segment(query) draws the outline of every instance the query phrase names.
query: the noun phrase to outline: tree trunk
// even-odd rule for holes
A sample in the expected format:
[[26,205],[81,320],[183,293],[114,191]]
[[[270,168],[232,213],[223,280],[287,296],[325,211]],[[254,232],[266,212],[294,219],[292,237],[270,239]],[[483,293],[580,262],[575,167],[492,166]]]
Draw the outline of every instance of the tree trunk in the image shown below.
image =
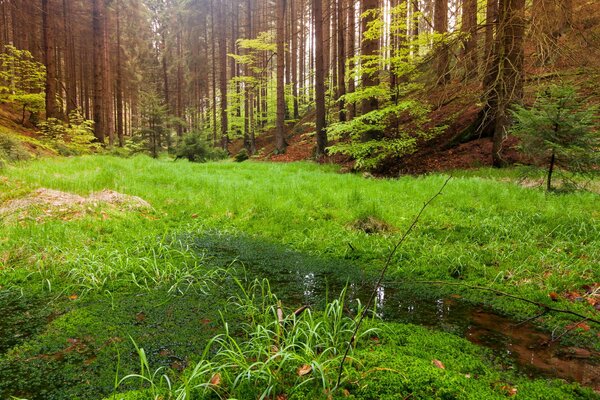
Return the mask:
[[315,42],[316,46],[314,54],[315,60],[315,93],[316,115],[316,157],[318,158],[325,155],[325,150],[327,146],[327,137],[325,129],[326,121],[325,98],[325,80],[323,24],[319,22],[323,20],[322,0],[313,0],[313,14],[315,30]]
[[552,190],[552,186],[551,181],[552,183],[552,178],[555,162],[555,151],[553,148],[552,152],[549,167],[547,179],[547,191],[551,191]]
[[438,34],[443,35],[443,36],[437,50],[436,70],[437,78],[437,83],[442,85],[447,83],[450,81],[449,60],[449,46],[443,41],[447,40],[445,36],[448,31],[448,0],[435,0],[434,15],[434,31]]
[[296,0],[290,0],[290,11],[291,19],[290,17],[291,35],[291,82],[292,86],[293,108],[293,117],[295,120],[299,119],[298,87],[298,52],[297,11],[295,6]]
[[500,15],[498,33],[500,39],[497,57],[500,61],[498,68],[494,89],[497,99],[497,107],[494,113],[496,119],[493,136],[493,166],[502,167],[505,163],[502,154],[502,145],[506,137],[510,122],[509,108],[513,103],[522,101],[523,93],[524,75],[523,71],[524,57],[524,49],[523,45],[525,30],[525,19],[524,14],[525,0],[500,0]]
[[116,114],[117,122],[116,120],[118,143],[119,147],[124,147],[124,123],[123,106],[122,61],[121,35],[120,22],[120,10],[121,0],[117,0],[116,7],[116,66]]
[[[353,93],[355,90],[355,63],[354,59],[355,55],[355,34],[356,30],[355,11],[355,5],[353,0],[347,0],[347,43],[346,55],[348,62],[349,77],[348,82],[347,93]],[[352,120],[356,114],[356,107],[355,103],[350,103],[348,106],[348,112],[347,119]]]
[[276,24],[277,67],[276,71],[277,87],[276,94],[277,98],[276,121],[276,127],[275,142],[277,153],[284,153],[286,148],[285,131],[285,110],[286,106],[285,101],[285,86],[284,82],[285,62],[284,30],[285,18],[286,0],[277,0],[276,6],[277,8]]
[[60,118],[60,110],[57,103],[57,81],[56,71],[57,73],[56,57],[54,23],[54,7],[49,4],[50,0],[42,0],[42,36],[44,59],[44,63],[46,67],[45,98],[46,118]]
[[[379,79],[378,77],[379,69],[373,67],[378,61],[379,43],[379,39],[369,39],[364,37],[365,32],[369,29],[370,23],[374,21],[376,17],[371,12],[367,15],[362,17],[362,29],[363,35],[361,47],[361,62],[363,70],[362,75],[362,86],[365,88],[379,85]],[[377,109],[378,107],[378,101],[376,97],[371,97],[362,101],[362,113],[363,115]],[[362,0],[361,5],[361,12],[364,15],[370,11],[375,10],[379,7],[379,0]],[[362,140],[366,141],[379,138],[383,133],[373,129],[363,134]],[[372,70],[372,71],[365,70],[365,67]]]
[[228,140],[228,113],[227,106],[228,108],[227,95],[227,63],[226,30],[227,25],[226,20],[225,0],[221,0],[219,7],[219,21],[221,26],[219,28],[219,43],[220,77],[220,89],[221,111],[221,146],[223,150],[227,150]]
[[93,0],[93,9],[92,13],[93,23],[93,89],[93,111],[95,126],[94,133],[97,140],[101,143],[105,143],[106,130],[105,121],[102,107],[105,101],[104,100],[106,94],[103,89],[104,87],[103,83],[105,79],[104,68],[104,50],[105,43],[104,39],[105,25],[104,14],[105,10],[104,5],[104,0]]
[[464,53],[463,53],[465,60],[465,76],[467,79],[476,77],[477,75],[478,62],[477,45],[478,38],[477,34],[478,30],[477,21],[477,0],[463,0],[463,10],[461,30],[467,37],[464,41]]
[[336,97],[338,102],[339,112],[339,121],[346,121],[346,116],[345,104],[342,97],[346,92],[345,78],[346,52],[345,42],[346,30],[346,20],[344,12],[344,6],[352,6],[350,5],[346,5],[344,0],[336,0],[337,8],[337,20],[338,24],[337,35],[337,72],[338,76],[337,83],[337,90]]

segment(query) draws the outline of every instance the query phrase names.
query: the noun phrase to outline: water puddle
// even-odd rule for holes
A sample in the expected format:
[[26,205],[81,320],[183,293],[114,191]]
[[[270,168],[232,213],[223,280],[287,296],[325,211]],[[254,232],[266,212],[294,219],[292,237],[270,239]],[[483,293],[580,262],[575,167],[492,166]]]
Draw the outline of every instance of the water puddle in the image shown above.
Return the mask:
[[[544,376],[564,379],[600,390],[600,353],[584,349],[567,347],[551,342],[551,336],[529,323],[520,324],[514,320],[498,314],[489,309],[468,303],[457,298],[442,298],[423,296],[424,289],[390,284],[385,284],[376,290],[376,314],[384,320],[421,325],[456,334],[466,338],[476,344],[492,349],[497,357],[510,360],[521,372],[532,377]],[[373,287],[365,283],[366,279],[358,266],[347,260],[327,260],[302,254],[279,246],[237,237],[210,237],[196,238],[194,245],[195,249],[216,261],[231,262],[234,258],[244,265],[250,276],[269,279],[273,291],[289,305],[318,305],[339,295],[344,286],[348,283],[348,297],[352,300],[358,299],[364,304],[368,300]]]

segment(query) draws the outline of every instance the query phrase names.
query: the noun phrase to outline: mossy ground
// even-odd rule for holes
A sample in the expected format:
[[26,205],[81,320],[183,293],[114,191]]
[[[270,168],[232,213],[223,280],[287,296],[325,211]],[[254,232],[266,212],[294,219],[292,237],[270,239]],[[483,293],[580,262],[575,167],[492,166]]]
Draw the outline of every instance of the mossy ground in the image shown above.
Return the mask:
[[[114,390],[117,365],[120,377],[139,368],[130,338],[146,349],[153,367],[168,366],[173,376],[191,362],[209,338],[222,328],[218,305],[227,301],[229,286],[220,280],[235,258],[250,266],[247,271],[284,282],[312,273],[332,275],[337,279],[369,281],[382,265],[382,260],[421,206],[444,183],[443,175],[376,180],[336,173],[335,167],[310,164],[225,163],[195,164],[137,157],[132,159],[93,156],[39,160],[3,170],[0,179],[0,203],[44,187],[80,194],[109,189],[143,198],[154,207],[150,210],[104,212],[100,207],[76,219],[45,219],[41,224],[32,217],[0,225],[0,307],[7,316],[0,325],[0,398],[12,395],[34,399],[86,399],[107,397]],[[388,280],[438,280],[487,286],[539,301],[549,301],[548,294],[580,291],[582,286],[600,281],[600,213],[597,194],[582,192],[556,195],[512,183],[519,172],[483,170],[456,174],[440,198],[435,201],[393,261]],[[351,373],[353,384],[346,389],[356,398],[393,398],[393,391],[418,398],[476,398],[480,392],[501,398],[508,387],[518,386],[517,398],[593,398],[591,392],[558,382],[530,381],[493,368],[488,353],[455,336],[402,325],[387,325],[378,344],[364,344],[357,354],[365,365]],[[467,289],[442,287],[436,291],[459,294],[468,301],[482,302],[517,318],[530,317],[537,309],[520,302]],[[587,331],[577,329],[565,339],[600,349],[597,326]],[[388,228],[374,233],[352,228],[364,217],[383,222]],[[561,296],[555,304],[591,316],[595,311],[585,302],[571,302]],[[539,322],[548,328],[562,327],[574,321],[563,315],[552,315]],[[445,371],[430,364],[432,358],[444,361]]]

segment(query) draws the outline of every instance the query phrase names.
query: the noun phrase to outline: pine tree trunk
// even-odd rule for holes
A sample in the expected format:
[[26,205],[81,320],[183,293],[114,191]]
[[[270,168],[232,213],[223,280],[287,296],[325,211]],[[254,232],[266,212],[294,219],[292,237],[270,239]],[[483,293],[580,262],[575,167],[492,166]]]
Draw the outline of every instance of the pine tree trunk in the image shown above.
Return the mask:
[[[449,49],[446,43],[443,42],[438,45],[437,54],[436,71],[438,84],[445,84],[450,81],[449,60]],[[448,33],[448,0],[435,0],[434,15],[434,30],[437,34],[444,35]],[[445,40],[445,36],[441,40]]]
[[228,140],[228,117],[227,84],[227,54],[226,31],[227,26],[225,0],[221,0],[219,7],[219,21],[220,25],[219,30],[219,43],[220,77],[220,89],[221,111],[221,146],[223,150],[227,150]]
[[[362,28],[363,36],[361,44],[361,63],[372,69],[379,52],[379,39],[368,39],[364,37],[364,33],[369,29],[369,24],[375,20],[375,16],[371,13],[366,16],[362,17]],[[370,72],[366,71],[362,73],[362,85],[364,88],[379,85],[378,71]],[[362,113],[363,115],[377,109],[378,107],[378,101],[376,97],[371,97],[362,101]],[[362,8],[361,11],[363,15],[371,10],[379,8],[379,0],[362,0],[361,4]],[[366,141],[380,138],[382,133],[374,129],[369,130],[362,135],[362,140]]]
[[336,0],[337,8],[337,21],[338,23],[337,36],[337,90],[336,97],[338,102],[339,116],[339,121],[346,121],[346,113],[345,104],[342,96],[344,96],[346,92],[345,77],[346,73],[345,69],[346,63],[346,47],[345,43],[346,29],[346,20],[344,10],[344,6],[352,6],[350,5],[346,5],[344,0]]
[[104,0],[93,0],[93,9],[92,13],[93,23],[93,112],[95,127],[94,132],[96,139],[101,143],[105,143],[106,129],[103,109],[104,99],[106,95],[104,91],[104,87],[103,83],[105,79],[104,70],[104,47],[105,43],[104,38],[104,33],[105,29],[104,22]]
[[285,63],[285,57],[284,34],[286,0],[277,0],[276,6],[277,8],[276,25],[277,66],[276,73],[277,85],[276,94],[277,98],[275,143],[277,152],[281,153],[285,152],[286,147],[285,132],[285,110],[286,106],[285,101],[285,85],[284,81]]
[[498,33],[500,40],[498,41],[499,47],[497,56],[500,60],[497,77],[495,81],[494,91],[497,98],[497,107],[494,111],[495,119],[493,138],[493,166],[502,167],[505,163],[502,155],[503,145],[510,123],[509,107],[516,102],[520,102],[523,96],[524,75],[523,71],[524,57],[524,49],[525,19],[524,14],[525,0],[501,0]]
[[[349,77],[348,82],[347,93],[353,93],[355,90],[355,63],[354,59],[355,55],[355,41],[356,31],[355,8],[354,0],[347,0],[347,44],[346,55],[348,62]],[[348,106],[348,112],[347,119],[352,120],[356,114],[356,104],[351,102]]]
[[313,14],[315,30],[315,41],[316,47],[314,52],[315,64],[315,92],[316,114],[316,157],[318,158],[325,155],[325,150],[327,146],[327,136],[325,130],[326,121],[325,98],[325,78],[323,24],[319,22],[323,20],[322,0],[313,0]]
[[117,134],[119,147],[124,147],[124,130],[123,99],[123,90],[122,67],[121,29],[120,28],[120,10],[121,0],[117,0],[116,9],[116,62],[116,102]]
[[55,33],[53,28],[54,20],[54,7],[49,4],[50,0],[42,0],[42,36],[44,59],[44,63],[46,67],[45,98],[46,118],[60,118],[60,110],[57,103],[57,71],[55,41]]
[[299,119],[298,89],[298,43],[297,20],[297,11],[295,6],[296,0],[290,0],[290,11],[291,19],[290,17],[291,35],[291,82],[292,86],[293,108],[293,117],[295,120]]

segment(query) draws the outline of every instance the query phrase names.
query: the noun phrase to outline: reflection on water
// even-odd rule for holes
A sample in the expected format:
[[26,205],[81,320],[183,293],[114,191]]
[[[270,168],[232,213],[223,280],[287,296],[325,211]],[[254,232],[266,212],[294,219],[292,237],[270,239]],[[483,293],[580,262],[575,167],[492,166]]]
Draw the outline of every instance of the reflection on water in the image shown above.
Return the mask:
[[[567,348],[557,345],[543,346],[550,338],[548,334],[539,331],[531,324],[516,325],[514,321],[479,306],[474,306],[454,298],[431,298],[425,301],[422,296],[416,296],[414,290],[407,286],[401,287],[387,283],[377,288],[374,301],[377,315],[385,320],[416,324],[458,334],[477,344],[491,348],[497,355],[510,357],[520,370],[533,376],[546,376],[562,378],[600,389],[600,354],[577,348]],[[372,282],[365,282],[361,268],[347,260],[327,259],[309,256],[274,244],[248,238],[216,234],[181,238],[199,252],[210,257],[213,263],[229,266],[232,259],[236,259],[245,266],[249,275],[259,278],[269,277],[273,291],[289,306],[310,304],[319,307],[326,301],[338,296],[346,285],[349,308],[355,308],[357,300],[366,304],[373,290]]]
[[[596,388],[600,388],[600,354],[579,348],[566,348],[558,345],[546,346],[551,338],[547,333],[539,331],[531,324],[516,325],[515,321],[479,306],[475,306],[454,298],[437,298],[430,300],[425,300],[414,295],[410,288],[400,287],[388,283],[377,287],[374,298],[375,314],[383,320],[417,324],[430,327],[461,335],[476,344],[493,349],[497,355],[507,355],[522,371],[530,376],[545,376],[562,378]],[[288,303],[299,303],[317,305],[324,303],[326,294],[330,298],[339,294],[344,285],[330,277],[308,272],[307,274],[290,274],[296,278],[289,281],[280,278],[273,287],[274,291]],[[348,283],[347,297],[350,307],[358,301],[366,304],[373,289],[367,284]]]

